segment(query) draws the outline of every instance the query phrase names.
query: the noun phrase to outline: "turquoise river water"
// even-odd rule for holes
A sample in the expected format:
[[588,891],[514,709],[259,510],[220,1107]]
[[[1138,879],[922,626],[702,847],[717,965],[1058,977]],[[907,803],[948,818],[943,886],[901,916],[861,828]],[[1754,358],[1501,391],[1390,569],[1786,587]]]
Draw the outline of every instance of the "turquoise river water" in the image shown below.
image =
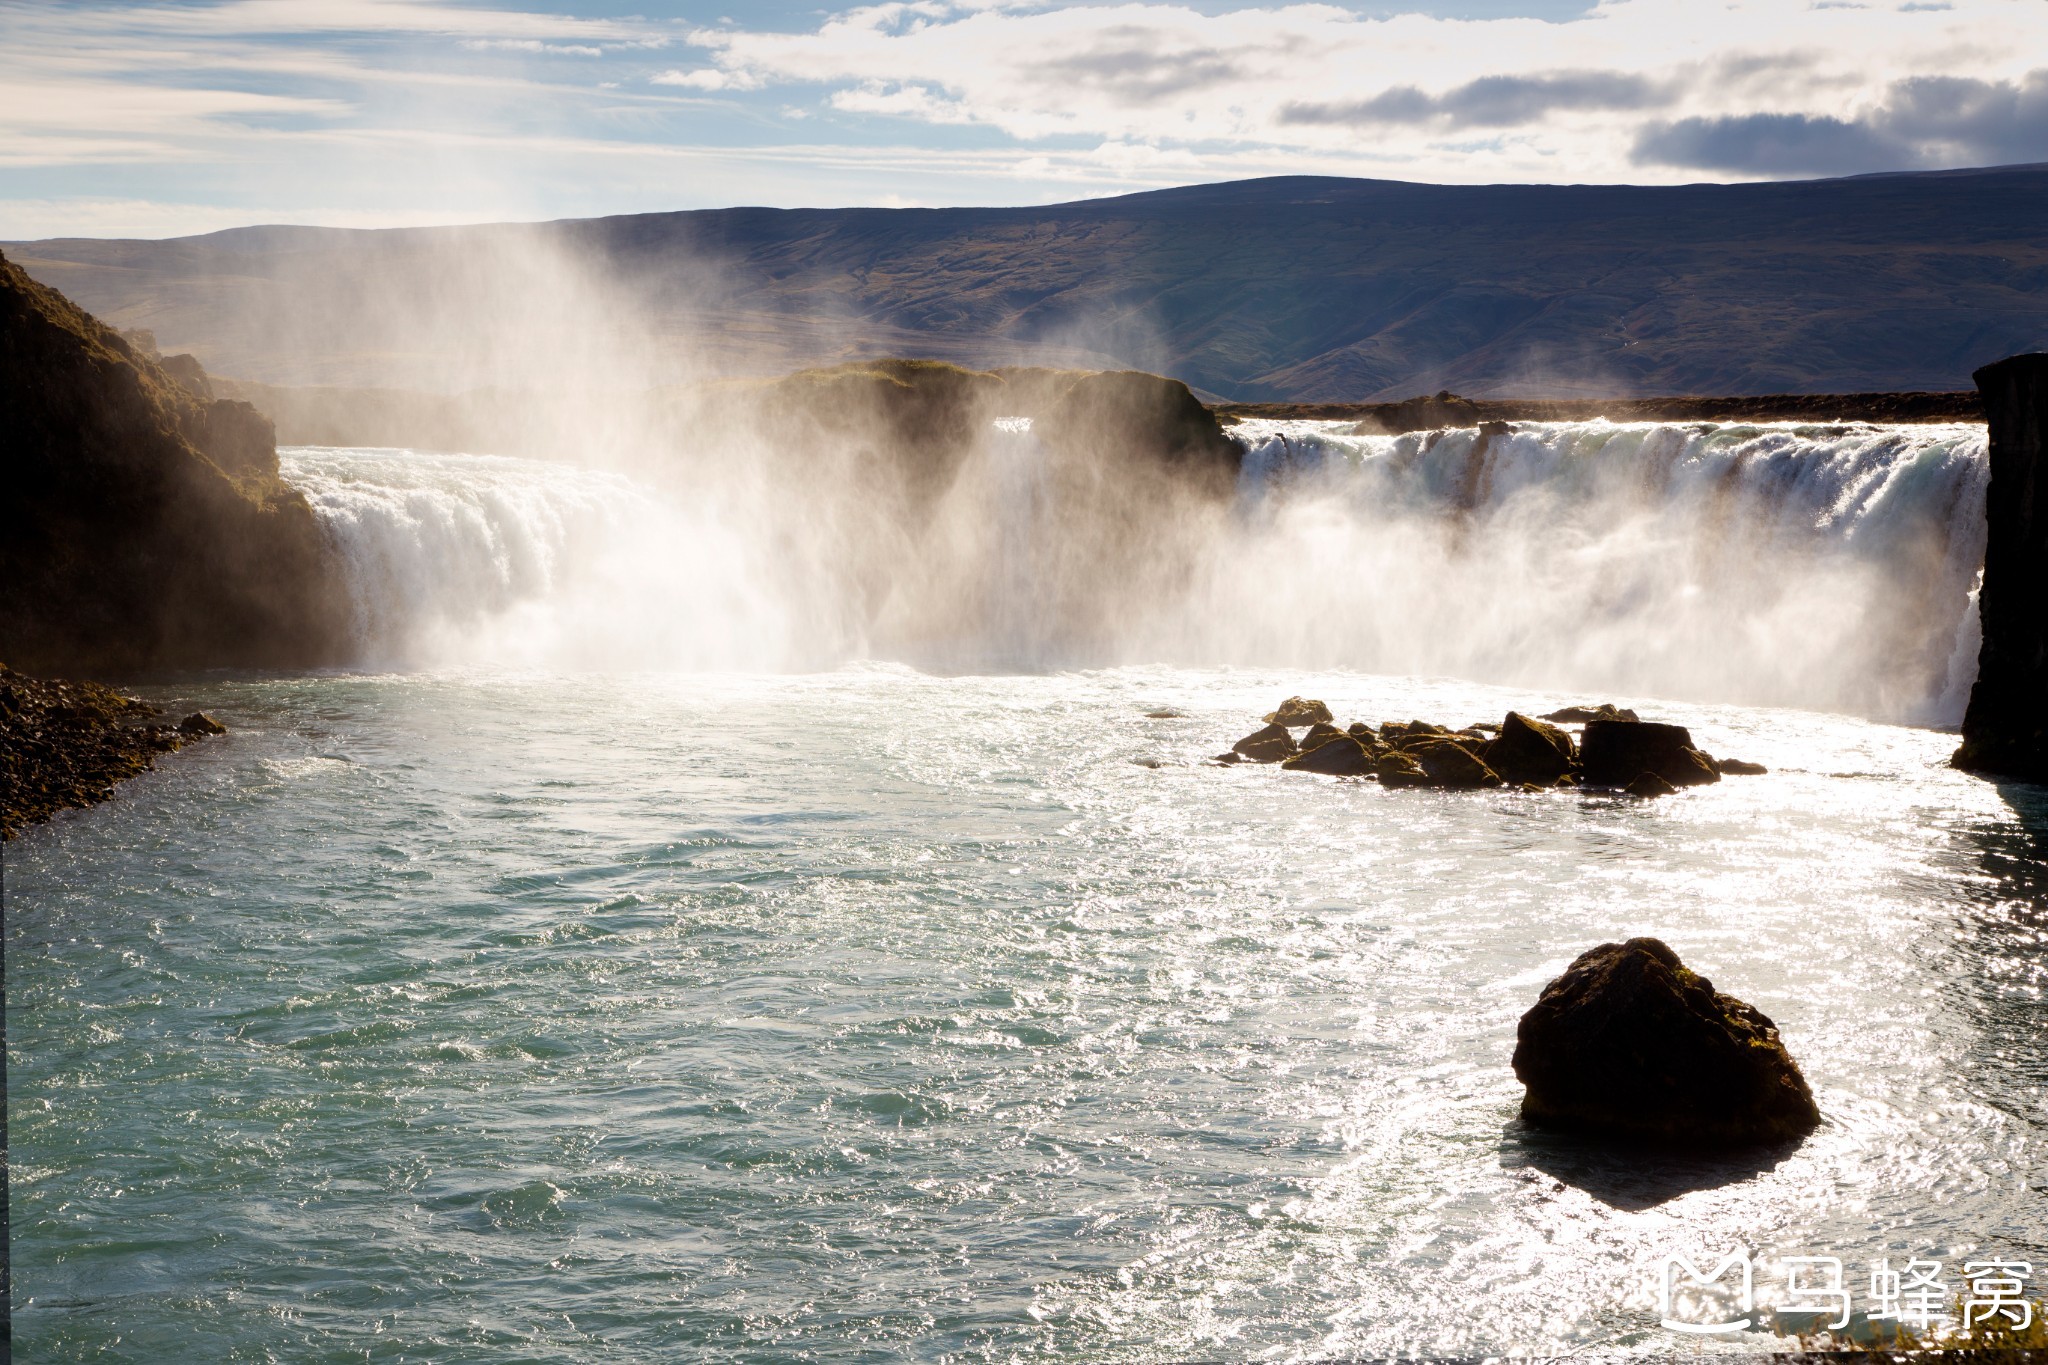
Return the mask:
[[[949,679],[878,665],[809,676],[445,674],[214,681],[151,694],[222,716],[231,733],[178,755],[105,806],[30,831],[6,852],[16,1330],[24,1360],[1300,1360],[1356,1353],[1693,1349],[1658,1326],[1657,1257],[1747,1246],[1766,1298],[1784,1256],[1933,1257],[2044,1260],[2044,800],[1946,770],[1950,735],[1801,712],[1638,703],[1773,771],[1653,804],[1591,795],[1435,794],[1201,763],[1285,694],[1319,693],[1344,717],[1478,719],[1561,699],[1469,684],[1341,674],[1149,669]],[[1753,1169],[1600,1157],[1522,1130],[1509,1060],[1516,1017],[1577,951],[1638,932],[1663,936],[1700,970],[1777,1019],[1827,1118],[1799,1150]]]
[[[1985,471],[1982,427],[1569,425],[1382,438],[1315,423],[1247,424],[1239,501],[1158,536],[1185,573],[1118,596],[1075,553],[1029,422],[1005,421],[912,538],[851,488],[644,482],[618,470],[403,451],[287,450],[284,468],[326,522],[357,598],[359,667],[311,677],[210,676],[140,689],[175,714],[202,707],[229,725],[95,808],[28,830],[4,852],[15,1335],[27,1362],[1308,1361],[1368,1356],[1751,1351],[1785,1346],[1821,1257],[1838,1257],[1863,1332],[1873,1263],[1935,1262],[1946,1303],[1974,1260],[2025,1262],[2048,1293],[2048,790],[1975,780],[1945,767],[1973,671]],[[1510,1062],[1517,1018],[1580,951],[1645,933],[1778,1021],[1826,1119],[1798,1149],[1723,1161],[1604,1151],[1525,1130]],[[1689,726],[1705,749],[1772,770],[1650,803],[1593,794],[1431,793],[1207,762],[1290,693],[1325,698],[1341,720],[1471,722],[1607,699]],[[1669,1255],[1711,1263],[1732,1248],[1754,1257],[1752,1327],[1723,1336],[1665,1328]],[[1729,1295],[1677,1286],[1673,1321],[1711,1323]]]

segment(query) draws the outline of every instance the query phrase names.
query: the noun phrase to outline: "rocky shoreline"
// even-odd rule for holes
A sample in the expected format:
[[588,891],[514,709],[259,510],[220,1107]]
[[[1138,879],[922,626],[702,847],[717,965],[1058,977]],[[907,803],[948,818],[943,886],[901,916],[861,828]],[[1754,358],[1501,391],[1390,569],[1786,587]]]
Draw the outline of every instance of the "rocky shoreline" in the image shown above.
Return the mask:
[[[1723,775],[1760,775],[1764,766],[1736,759],[1718,759],[1696,747],[1686,727],[1641,720],[1634,712],[1608,704],[1565,707],[1537,718],[1510,711],[1499,724],[1479,723],[1455,729],[1424,720],[1388,721],[1376,727],[1361,721],[1340,729],[1325,702],[1293,696],[1263,718],[1267,723],[1209,761],[1218,765],[1278,764],[1282,770],[1376,780],[1388,788],[1424,787],[1450,790],[1595,788],[1650,798],[1720,781]],[[1576,740],[1563,726],[1582,726]]]
[[111,797],[119,783],[153,768],[157,757],[209,736],[224,733],[226,727],[198,711],[173,724],[159,721],[162,709],[96,683],[36,679],[0,665],[0,840],[11,840],[23,827],[46,820],[62,810],[88,807]]

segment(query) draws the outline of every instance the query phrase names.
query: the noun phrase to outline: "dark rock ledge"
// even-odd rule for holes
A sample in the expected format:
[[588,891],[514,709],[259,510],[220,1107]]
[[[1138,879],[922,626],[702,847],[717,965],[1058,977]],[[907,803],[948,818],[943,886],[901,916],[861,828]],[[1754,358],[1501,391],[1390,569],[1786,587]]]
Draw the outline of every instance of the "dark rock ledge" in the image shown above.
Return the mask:
[[0,838],[11,839],[22,827],[48,819],[62,809],[85,807],[110,798],[117,783],[153,768],[156,757],[207,736],[223,733],[225,727],[202,713],[193,713],[175,725],[156,720],[165,713],[158,708],[95,683],[38,680],[0,666]]

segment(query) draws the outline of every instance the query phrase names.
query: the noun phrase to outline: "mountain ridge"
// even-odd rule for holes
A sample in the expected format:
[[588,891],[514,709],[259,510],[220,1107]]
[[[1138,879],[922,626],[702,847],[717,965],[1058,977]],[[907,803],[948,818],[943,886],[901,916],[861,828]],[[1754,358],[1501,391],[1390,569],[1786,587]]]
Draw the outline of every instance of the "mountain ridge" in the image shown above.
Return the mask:
[[886,355],[922,355],[981,367],[1028,364],[1156,370],[1233,401],[1374,401],[1449,388],[1474,397],[1797,393],[1965,389],[1976,365],[2048,342],[2048,164],[1743,184],[1455,186],[1331,177],[1280,177],[1179,187],[1047,206],[922,209],[732,208],[435,228],[339,229],[260,225],[161,241],[62,239],[4,245],[34,275],[123,326],[147,326],[215,372],[260,382],[457,390],[490,382],[407,335],[434,331],[418,300],[481,316],[519,273],[519,252],[549,251],[631,300],[678,368],[710,352],[719,373],[762,374]]

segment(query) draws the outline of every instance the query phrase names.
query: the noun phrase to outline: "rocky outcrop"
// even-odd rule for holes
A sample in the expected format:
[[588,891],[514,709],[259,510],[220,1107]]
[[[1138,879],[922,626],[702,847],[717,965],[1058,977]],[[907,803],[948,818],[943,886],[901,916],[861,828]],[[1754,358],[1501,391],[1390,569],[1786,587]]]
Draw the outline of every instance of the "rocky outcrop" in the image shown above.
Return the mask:
[[1643,774],[1652,774],[1674,788],[1715,783],[1721,779],[1712,759],[1695,748],[1686,727],[1651,722],[1598,720],[1586,722],[1580,744],[1582,781],[1589,785],[1625,788]]
[[[1376,779],[1384,786],[1473,791],[1508,787],[1527,792],[1588,787],[1645,798],[1673,795],[1682,788],[1718,783],[1721,773],[1763,773],[1763,766],[1730,759],[1724,764],[1696,748],[1686,727],[1639,721],[1610,705],[1574,709],[1597,718],[1586,721],[1581,743],[1557,725],[1509,711],[1498,725],[1483,723],[1455,729],[1420,719],[1387,722],[1377,727],[1361,721],[1339,730],[1324,702],[1292,696],[1267,715],[1268,724],[1237,742],[1230,752],[1214,756],[1217,763],[1279,763],[1286,771]],[[1308,727],[1298,742],[1288,724]]]
[[1486,751],[1487,764],[1506,781],[1551,786],[1574,769],[1578,749],[1570,735],[1546,721],[1528,719],[1515,712],[1508,712],[1498,734]]
[[1534,1125],[1590,1135],[1684,1146],[1730,1147],[1788,1142],[1809,1134],[1821,1120],[1811,1092],[1769,1018],[1685,967],[1675,952],[1656,938],[1641,937],[1594,947],[1548,985],[1519,1023],[1512,1067],[1526,1088],[1521,1115]]
[[1574,705],[1561,708],[1545,714],[1540,718],[1545,721],[1560,723],[1584,723],[1597,720],[1637,721],[1640,717],[1634,710],[1618,707],[1611,703],[1603,703],[1596,706]]
[[102,673],[157,668],[252,666],[302,667],[337,662],[348,641],[350,606],[323,533],[304,499],[280,480],[270,425],[245,403],[201,399],[122,338],[0,257],[0,481],[0,655],[40,673]]
[[1375,771],[1374,757],[1358,740],[1342,732],[1334,731],[1319,744],[1283,761],[1282,767],[1288,770],[1312,772],[1333,776],[1364,776]]
[[1986,500],[1988,535],[1979,607],[1982,636],[1977,674],[1962,727],[1962,742],[1951,760],[1957,768],[2038,782],[2048,781],[2048,463],[2048,353],[2013,356],[1976,371],[1974,378],[1983,397],[1988,428],[1990,477]]
[[23,826],[46,820],[62,809],[87,807],[111,796],[117,783],[151,769],[157,756],[226,729],[204,713],[192,713],[176,726],[157,722],[161,709],[97,684],[38,680],[0,665],[0,839],[11,839]]
[[1293,727],[1329,724],[1334,719],[1325,702],[1295,696],[1287,699],[1275,710],[1264,717],[1267,723]]
[[1298,747],[1287,727],[1270,724],[1237,741],[1230,752],[1256,763],[1277,763],[1294,756],[1298,751]]

